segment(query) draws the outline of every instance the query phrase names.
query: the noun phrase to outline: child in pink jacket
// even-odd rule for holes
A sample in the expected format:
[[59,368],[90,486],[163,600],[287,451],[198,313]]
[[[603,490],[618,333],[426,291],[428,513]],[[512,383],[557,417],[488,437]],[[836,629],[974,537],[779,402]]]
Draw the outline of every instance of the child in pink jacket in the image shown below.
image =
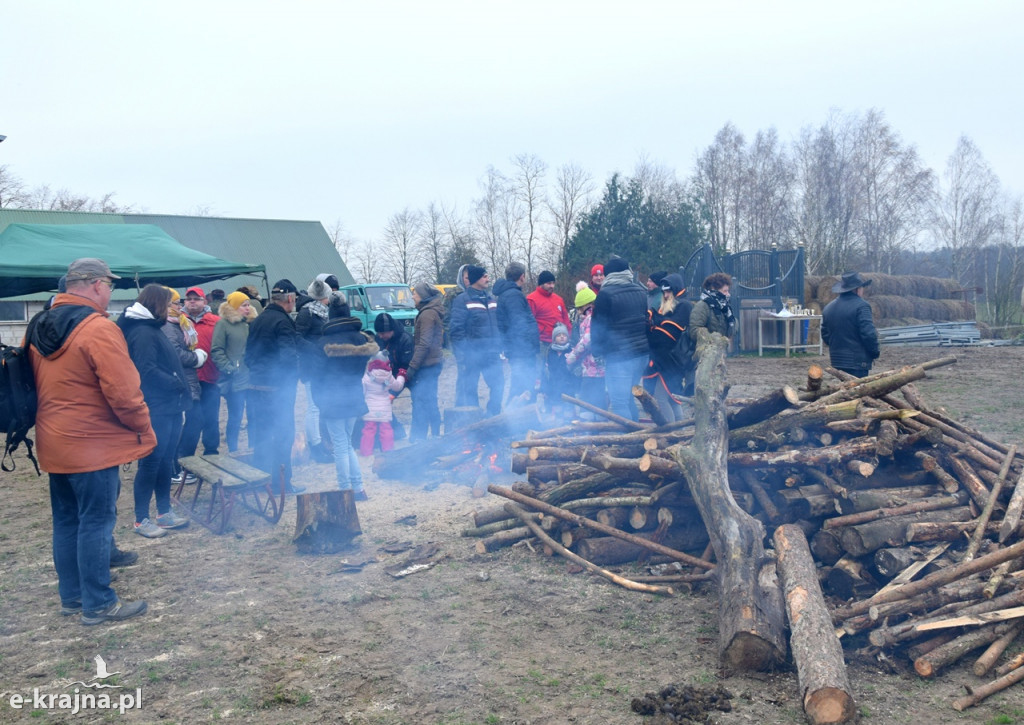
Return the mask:
[[364,424],[360,444],[360,455],[369,456],[373,454],[375,440],[379,431],[381,447],[384,452],[394,449],[394,435],[391,423],[392,417],[392,398],[404,388],[405,380],[403,376],[393,377],[390,361],[380,355],[370,359],[362,379],[364,396],[368,411],[364,416]]

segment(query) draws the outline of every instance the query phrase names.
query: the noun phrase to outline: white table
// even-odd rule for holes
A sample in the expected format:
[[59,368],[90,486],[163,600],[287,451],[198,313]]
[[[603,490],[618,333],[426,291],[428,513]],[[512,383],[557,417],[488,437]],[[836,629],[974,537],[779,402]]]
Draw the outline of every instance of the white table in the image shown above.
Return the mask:
[[[803,315],[781,316],[774,314],[766,314],[758,318],[758,342],[759,356],[763,356],[764,349],[785,349],[785,354],[788,358],[792,350],[806,350],[817,348],[818,354],[823,355],[823,347],[821,337],[821,329],[822,315]],[[784,330],[784,344],[763,344],[764,326],[766,322],[775,324],[782,323]],[[805,320],[812,324],[816,322],[818,326],[818,342],[813,344],[798,344],[801,339],[799,324],[803,323]],[[811,329],[809,326],[808,333],[809,338]]]

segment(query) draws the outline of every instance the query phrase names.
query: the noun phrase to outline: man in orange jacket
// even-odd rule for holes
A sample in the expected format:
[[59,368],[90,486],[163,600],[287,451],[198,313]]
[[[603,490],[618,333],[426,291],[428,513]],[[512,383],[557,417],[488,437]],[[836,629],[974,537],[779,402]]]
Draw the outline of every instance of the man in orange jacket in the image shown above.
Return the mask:
[[85,258],[73,261],[66,276],[67,292],[56,295],[51,308],[34,319],[26,341],[38,391],[36,430],[39,465],[48,472],[53,522],[53,554],[64,615],[80,614],[84,626],[123,620],[146,612],[146,601],[121,602],[110,585],[110,549],[116,517],[115,505],[119,489],[118,466],[144,457],[156,447],[156,439],[140,387],[140,378],[120,329],[105,314],[117,277],[101,259]]

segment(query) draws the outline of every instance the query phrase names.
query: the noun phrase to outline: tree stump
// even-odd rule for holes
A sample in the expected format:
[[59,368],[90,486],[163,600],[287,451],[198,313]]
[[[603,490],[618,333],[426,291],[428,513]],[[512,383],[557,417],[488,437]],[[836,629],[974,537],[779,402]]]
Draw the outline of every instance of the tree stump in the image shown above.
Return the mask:
[[316,493],[300,494],[296,497],[296,527],[293,541],[300,553],[311,554],[327,554],[334,553],[349,546],[354,538],[362,533],[355,504],[353,490],[344,491],[334,490]]
[[698,343],[699,361],[696,374],[695,417],[695,436],[690,444],[673,446],[670,450],[683,471],[708,532],[716,556],[720,603],[720,654],[725,664],[736,669],[763,671],[780,664],[785,659],[784,617],[782,593],[777,577],[774,560],[766,555],[763,544],[765,533],[763,525],[740,508],[730,491],[728,479],[728,433],[725,404],[725,352],[728,341],[722,336],[701,331]]

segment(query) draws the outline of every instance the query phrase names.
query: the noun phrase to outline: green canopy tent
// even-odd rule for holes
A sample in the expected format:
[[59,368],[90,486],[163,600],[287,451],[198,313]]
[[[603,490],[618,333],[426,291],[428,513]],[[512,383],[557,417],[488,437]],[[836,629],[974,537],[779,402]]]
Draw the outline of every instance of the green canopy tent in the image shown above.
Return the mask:
[[0,235],[0,298],[4,298],[56,290],[59,279],[73,260],[84,257],[95,257],[106,261],[113,273],[123,277],[115,283],[118,288],[139,288],[149,283],[158,283],[173,287],[184,287],[244,274],[261,276],[266,286],[265,265],[226,261],[184,246],[155,225],[84,224],[70,225],[11,224]]

